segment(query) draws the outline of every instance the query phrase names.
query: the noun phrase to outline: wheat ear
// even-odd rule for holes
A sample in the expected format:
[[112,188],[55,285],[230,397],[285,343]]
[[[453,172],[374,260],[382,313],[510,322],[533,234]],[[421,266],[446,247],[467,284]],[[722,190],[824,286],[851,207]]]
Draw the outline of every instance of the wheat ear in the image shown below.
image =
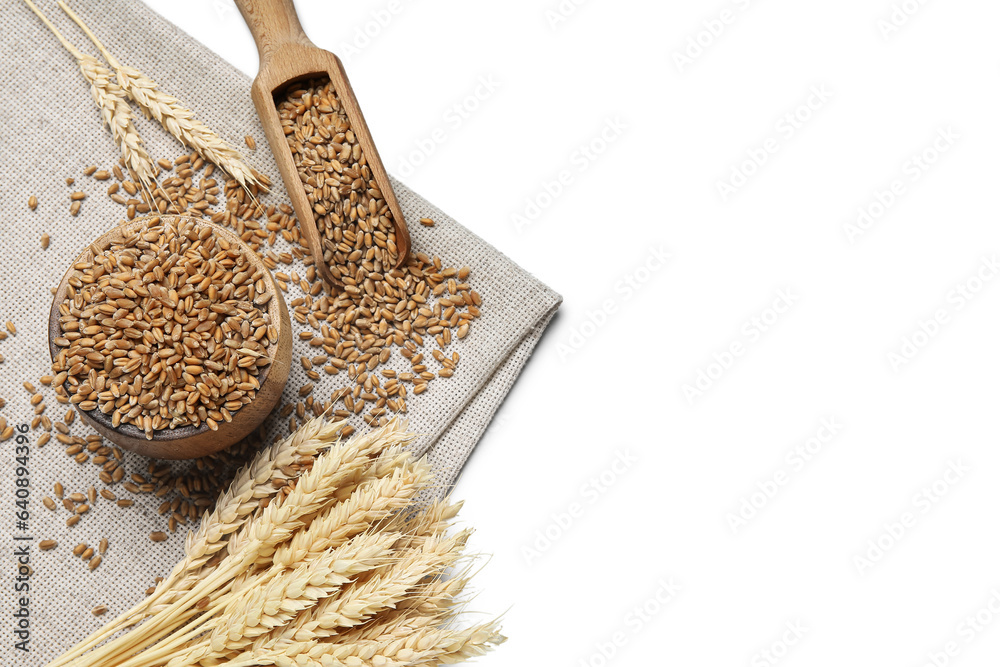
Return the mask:
[[[350,497],[332,507],[339,511],[326,510],[276,550],[271,558],[256,562],[257,569],[235,581],[226,597],[215,599],[206,612],[214,615],[217,606],[223,605],[222,617],[231,619],[227,626],[228,640],[215,619],[211,646],[197,643],[176,659],[173,664],[192,664],[244,648],[256,638],[291,622],[293,617],[334,592],[321,590],[322,582],[341,584],[347,581],[323,579],[324,573],[344,575],[343,565],[351,561],[351,550],[376,520],[384,517],[393,509],[404,508],[432,477],[427,460],[416,460],[396,443],[371,462],[369,474],[374,478],[359,485],[348,485],[333,494],[348,492]],[[134,667],[148,663],[140,662],[173,652],[207,628],[201,617],[187,626],[177,637],[125,664]],[[370,447],[365,441],[387,442],[386,438],[409,439],[409,434],[396,426],[360,438],[359,446],[366,452]],[[376,535],[391,535],[384,546],[398,547],[407,537],[381,529]],[[308,581],[311,587],[307,593],[293,592],[300,581]],[[261,610],[248,616],[240,612],[246,609]],[[360,567],[348,574],[361,573]]]
[[[394,424],[351,441],[349,456],[341,460],[341,464],[335,475],[326,482],[325,492],[334,499],[346,496],[354,500],[358,480],[375,473],[387,478],[384,488],[378,489],[376,495],[384,495],[393,506],[401,504],[400,498],[412,498],[426,483],[430,475],[427,461],[415,461],[410,454],[400,450],[401,443],[409,441],[413,436]],[[243,567],[243,573],[225,581],[211,596],[211,602],[204,610],[204,614],[213,615],[234,596],[249,588],[263,586],[286,568],[307,566],[320,550],[313,544],[289,541],[261,549],[255,561]],[[234,553],[243,552],[251,542],[249,535],[243,532],[226,545],[227,551]],[[358,524],[352,524],[335,532],[342,537],[354,537],[370,527],[370,522],[353,531],[348,530]],[[176,625],[182,625],[199,615],[201,611],[190,608],[174,620]],[[195,572],[193,576],[196,584],[201,578],[212,575],[220,563],[215,563],[210,570],[203,569]],[[319,514],[305,512],[302,524],[314,525],[317,519],[308,516],[325,516],[326,512]],[[167,608],[185,596],[185,591],[173,591]],[[339,546],[348,540],[342,539],[336,545],[329,538],[323,544],[328,548]],[[307,528],[301,528],[294,536],[300,535]],[[365,458],[377,454],[375,460]],[[313,420],[305,426],[322,420]]]
[[307,519],[330,503],[329,493],[354,473],[350,465],[365,458],[373,451],[381,451],[386,443],[396,444],[391,438],[403,439],[407,437],[400,425],[394,424],[374,431],[368,438],[356,438],[341,446],[330,449],[317,458],[311,469],[300,476],[293,490],[279,502],[272,502],[230,538],[226,546],[226,556],[218,566],[166,610],[154,616],[135,629],[97,649],[87,656],[93,664],[101,664],[103,660],[133,651],[136,646],[147,646],[163,637],[192,614],[192,608],[202,598],[216,593],[222,586],[232,586],[232,577],[255,563],[263,554],[270,553],[305,524]]
[[347,644],[360,643],[386,639],[388,637],[402,637],[418,629],[425,627],[442,625],[457,617],[459,610],[459,598],[464,592],[470,581],[472,573],[472,564],[460,572],[449,576],[440,574],[422,585],[420,594],[405,599],[398,603],[395,609],[381,614],[362,625],[340,632],[330,641]]
[[362,533],[377,522],[389,516],[392,511],[404,508],[430,477],[429,468],[425,461],[420,461],[391,475],[364,483],[347,499],[329,508],[315,518],[306,529],[298,533],[288,542],[282,545],[273,557],[274,563],[287,567],[296,562],[308,559],[316,554],[338,546],[355,535]]
[[316,419],[305,424],[293,434],[258,453],[252,462],[238,473],[231,485],[217,500],[214,510],[204,516],[197,531],[188,533],[184,557],[151,595],[79,644],[61,660],[81,655],[114,634],[167,607],[192,588],[206,572],[205,563],[218,552],[226,547],[226,538],[240,527],[259,506],[260,499],[271,497],[279,491],[272,482],[277,479],[289,479],[284,470],[302,458],[310,459],[335,442],[346,422],[329,423]]
[[[449,664],[481,654],[503,641],[495,621],[460,631],[455,627],[467,601],[459,599],[471,576],[469,564],[452,574],[463,553],[470,531],[445,536],[461,505],[444,500],[420,506],[421,492],[429,488],[433,478],[426,460],[417,459],[401,448],[413,439],[397,421],[314,456],[320,431],[313,420],[303,427],[309,436],[293,448],[305,455],[283,458],[276,449],[265,450],[251,466],[237,475],[232,492],[219,498],[217,512],[187,542],[191,568],[161,597],[171,602],[138,627],[69,663],[74,667],[250,667],[255,664],[288,667],[386,667]],[[276,493],[270,479],[295,476]],[[284,470],[277,461],[295,460]],[[217,532],[211,527],[225,524],[227,529]]]
[[291,656],[295,647],[301,647],[310,641],[335,635],[340,628],[349,628],[363,624],[380,612],[394,607],[406,597],[412,595],[420,582],[454,564],[462,556],[462,551],[471,531],[463,531],[450,538],[430,540],[420,548],[409,551],[400,561],[375,570],[370,577],[347,586],[338,597],[326,597],[308,613],[300,616],[295,623],[286,627],[282,639],[290,644],[282,650]]
[[292,466],[301,461],[312,461],[319,453],[338,441],[340,432],[347,423],[342,421],[328,422],[316,419],[305,424],[294,433],[259,453],[250,465],[240,471],[229,488],[218,500],[213,511],[203,517],[197,533],[189,533],[186,540],[185,557],[174,569],[169,577],[157,587],[154,597],[161,593],[158,603],[149,610],[154,613],[168,607],[190,589],[197,581],[211,573],[221,560],[219,552],[228,547],[227,538],[244,524],[252,513],[279,493],[280,489],[274,482],[293,480]]
[[[259,558],[253,567],[234,581],[230,591],[237,594],[250,587],[259,586],[276,573],[286,569],[304,567],[328,550],[338,548],[352,538],[369,530],[379,529],[390,533],[384,526],[374,526],[375,520],[382,518],[391,510],[378,508],[403,507],[430,478],[425,462],[402,460],[389,475],[364,482],[345,500],[332,506],[312,519],[308,527],[296,532],[292,539],[284,543],[269,557]],[[384,459],[396,459],[393,455],[398,449],[394,448],[381,455],[371,467],[377,470]],[[331,520],[344,523],[331,525]]]
[[[404,551],[400,558],[376,568],[342,588],[338,594],[322,598],[316,605],[303,611],[289,623],[254,642],[253,649],[237,655],[219,653],[218,657],[227,656],[235,664],[276,655],[297,659],[304,664],[319,656],[310,656],[310,652],[318,640],[332,640],[336,643],[343,643],[339,635],[343,628],[350,628],[365,623],[379,614],[394,609],[402,600],[422,600],[426,592],[432,595],[443,591],[433,583],[425,586],[422,582],[429,577],[439,577],[460,558],[471,531],[467,530],[448,538],[428,539],[421,548]],[[397,638],[395,632],[388,634],[378,631],[376,640],[366,640],[372,646]],[[409,631],[413,631],[413,623],[407,621],[406,626]],[[395,550],[405,541],[405,537],[394,545]],[[228,649],[238,648],[240,644],[229,644]],[[456,588],[449,586],[447,592],[452,594]],[[464,579],[460,578],[457,584],[464,587]],[[365,639],[348,643],[363,644]],[[443,614],[435,614],[433,618],[443,618]],[[401,623],[392,628],[398,631]]]
[[[446,501],[439,501],[424,511],[417,520],[409,520],[399,511],[389,520],[373,525],[369,529],[403,534],[393,547],[400,555],[399,561],[373,571],[370,576],[382,578],[383,585],[376,590],[357,591],[359,586],[376,587],[368,579],[356,581],[342,594],[354,596],[355,604],[337,608],[343,616],[358,612],[358,603],[370,612],[374,608],[376,598],[386,599],[386,588],[398,586],[405,569],[404,561],[413,563],[413,567],[427,567],[434,559],[451,565],[462,553],[451,544],[445,550],[447,555],[439,558],[428,552],[442,550],[441,537],[448,528],[448,521],[458,513],[462,503],[450,504]],[[237,657],[244,659],[255,652],[285,648],[293,635],[302,630],[307,634],[322,625],[329,625],[333,619],[332,598],[320,603],[327,605],[323,610],[317,609],[299,617],[290,625],[258,638],[252,650]],[[456,575],[457,579],[446,584],[435,581],[443,575],[439,572],[429,571],[423,577],[432,581],[422,583],[418,594],[413,597],[399,597],[398,607],[412,606],[415,599],[421,601],[421,612],[432,606],[434,610],[450,608],[450,600],[465,587],[466,574]],[[324,537],[317,535],[316,539],[328,548],[335,548],[340,544],[335,537]],[[338,516],[343,518],[359,511],[357,507],[349,509],[350,502],[337,507],[346,510]],[[347,532],[351,536],[364,527],[364,523],[358,523]],[[456,538],[463,546],[468,533],[461,533]],[[365,622],[359,617],[355,617],[351,627]],[[447,604],[439,605],[438,601],[442,596],[450,599]],[[329,632],[317,631],[314,637],[329,636]],[[312,527],[320,521],[334,520],[329,517],[314,520]],[[389,567],[394,568],[391,578],[385,573]],[[361,602],[361,597],[369,596],[366,602]]]
[[[252,587],[239,594],[231,595],[221,613],[205,624],[201,617],[176,633],[176,637],[167,642],[154,646],[122,666],[135,667],[155,665],[172,655],[167,667],[180,667],[223,655],[229,651],[249,645],[254,638],[290,622],[297,614],[314,606],[318,600],[332,595],[353,577],[382,564],[391,553],[391,547],[399,536],[389,533],[369,533],[358,537],[335,550],[331,550],[302,568],[282,571],[265,585]],[[207,631],[209,635],[184,649],[182,645]]]
[[147,116],[154,118],[177,140],[193,149],[206,160],[215,164],[230,174],[244,189],[253,185],[266,190],[263,183],[248,165],[241,154],[203,123],[195,118],[193,112],[183,106],[178,99],[159,90],[156,82],[135,68],[122,64],[109,52],[92,32],[64,1],[60,0],[59,6],[80,28],[92,41],[115,71],[119,85]]
[[[444,571],[462,557],[462,549],[472,531],[466,530],[446,539],[441,536],[461,508],[461,503],[452,504],[444,500],[435,503],[410,519],[400,514],[376,529],[393,533],[405,525],[409,531],[392,546],[402,554],[400,558],[377,568],[346,586],[338,594],[323,598],[316,606],[306,610],[289,623],[257,638],[252,648],[240,653],[232,651],[234,644],[224,651],[202,659],[198,664],[204,667],[220,665],[280,664],[279,660],[295,659],[294,665],[339,665],[344,663],[327,653],[324,657],[304,655],[319,638],[336,643],[379,646],[414,632],[438,625],[455,616],[456,599],[465,588],[471,575],[471,565],[452,576],[445,577]],[[457,648],[452,656],[458,662],[460,654],[471,655],[476,640]],[[379,667],[396,664],[395,660],[379,657]],[[357,662],[356,653],[348,665],[368,665],[367,661]]]
[[112,79],[112,73],[95,58],[81,52],[67,40],[30,0],[24,1],[76,60],[84,77],[90,85],[92,98],[100,111],[103,123],[108,126],[116,145],[120,148],[125,164],[133,173],[146,192],[151,194],[155,173],[151,158],[144,147],[134,123],[131,109],[127,103],[125,93]]
[[186,543],[185,557],[174,570],[191,571],[199,568],[213,556],[227,546],[226,538],[241,527],[255,510],[259,508],[261,500],[275,496],[280,489],[273,483],[277,480],[287,480],[291,477],[283,471],[300,459],[312,459],[322,450],[334,443],[345,425],[343,421],[326,423],[321,420],[313,420],[304,425],[293,434],[261,452],[250,465],[239,472],[230,487],[218,500],[213,511],[204,517],[196,533],[189,533]]
[[229,662],[230,667],[241,667],[270,664],[279,667],[359,667],[391,665],[423,665],[450,664],[483,654],[507,640],[499,631],[497,620],[461,630],[456,630],[433,627],[416,628],[402,636],[350,644],[323,642],[314,643],[304,653],[291,657],[278,652],[265,652],[246,659],[239,659]]

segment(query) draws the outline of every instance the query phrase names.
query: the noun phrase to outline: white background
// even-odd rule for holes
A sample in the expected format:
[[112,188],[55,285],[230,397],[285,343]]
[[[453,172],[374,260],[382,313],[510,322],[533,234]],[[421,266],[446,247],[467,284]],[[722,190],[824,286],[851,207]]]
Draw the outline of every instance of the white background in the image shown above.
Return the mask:
[[[297,0],[303,24],[314,42],[342,55],[388,169],[563,294],[566,302],[458,483],[466,520],[478,529],[474,547],[493,556],[479,575],[475,609],[506,614],[507,643],[483,665],[927,665],[986,665],[1000,656],[998,385],[1000,285],[989,262],[1000,250],[996,208],[1000,5],[989,2],[730,0],[665,3],[599,0],[545,1]],[[230,0],[148,0],[153,7],[249,74],[256,71],[256,48]],[[840,425],[806,460],[797,454],[826,420]],[[793,303],[782,314],[769,310],[782,293]],[[873,213],[859,226],[859,207]]]

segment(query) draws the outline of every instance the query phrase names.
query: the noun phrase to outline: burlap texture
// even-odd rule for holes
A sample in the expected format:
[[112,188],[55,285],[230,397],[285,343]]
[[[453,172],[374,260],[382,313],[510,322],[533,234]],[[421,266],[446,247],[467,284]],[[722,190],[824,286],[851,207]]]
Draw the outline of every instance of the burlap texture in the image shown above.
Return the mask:
[[[36,382],[49,366],[45,335],[51,292],[71,261],[87,244],[122,218],[123,210],[104,195],[107,185],[81,175],[87,164],[109,167],[119,158],[74,61],[20,0],[0,0],[0,93],[0,165],[0,228],[6,253],[0,261],[0,319],[15,322],[19,333],[0,342],[0,396],[8,401],[0,413],[12,425],[27,423],[33,415],[22,381]],[[41,665],[102,624],[89,610],[100,603],[109,606],[108,619],[135,603],[155,576],[166,574],[183,551],[183,530],[158,545],[147,539],[151,531],[165,529],[157,497],[135,496],[136,505],[124,511],[103,500],[74,528],[65,527],[66,511],[48,512],[40,502],[58,480],[71,492],[101,485],[94,464],[77,465],[55,441],[40,450],[33,446],[41,430],[31,433],[29,530],[19,530],[14,519],[15,470],[14,439],[2,444],[3,576],[1,655],[5,664]],[[423,435],[417,448],[428,453],[444,485],[452,482],[531,352],[560,301],[559,296],[496,250],[397,181],[393,183],[408,221],[428,216],[438,222],[433,229],[411,224],[414,250],[439,254],[448,265],[473,267],[471,281],[484,298],[483,314],[466,339],[451,343],[463,358],[453,379],[436,380],[425,394],[408,397],[410,426]],[[115,55],[159,81],[163,89],[179,97],[227,140],[242,148],[244,134],[254,136],[258,149],[248,153],[251,163],[276,181],[268,202],[287,201],[250,99],[248,78],[137,0],[101,0],[73,3],[76,10]],[[15,535],[33,536],[31,559],[31,652],[26,655],[13,649],[12,621]],[[178,156],[184,149],[155,123],[139,116],[136,123],[154,158]],[[104,536],[112,543],[102,566],[92,573],[69,552],[79,541],[94,545]],[[96,55],[96,51],[51,0],[37,0],[40,7],[79,49]],[[315,394],[323,398],[349,381],[344,373],[319,380]],[[80,188],[89,195],[78,218],[69,216],[69,192]],[[294,390],[308,380],[296,363],[283,402],[295,402]],[[50,418],[59,419],[67,409],[45,388]],[[268,438],[287,433],[287,419],[270,420]],[[128,471],[144,472],[148,461],[129,455]],[[46,538],[60,542],[55,550],[39,553],[36,541]],[[409,369],[396,350],[388,366],[401,371]],[[313,349],[296,339],[295,359]],[[39,239],[44,232],[51,236],[50,248],[43,251]],[[28,196],[39,198],[37,211],[28,211]],[[78,179],[72,188],[65,186],[66,176]],[[73,434],[88,433],[77,421]],[[304,275],[303,265],[289,267]],[[286,299],[300,295],[293,287]],[[118,484],[114,491],[130,497]]]

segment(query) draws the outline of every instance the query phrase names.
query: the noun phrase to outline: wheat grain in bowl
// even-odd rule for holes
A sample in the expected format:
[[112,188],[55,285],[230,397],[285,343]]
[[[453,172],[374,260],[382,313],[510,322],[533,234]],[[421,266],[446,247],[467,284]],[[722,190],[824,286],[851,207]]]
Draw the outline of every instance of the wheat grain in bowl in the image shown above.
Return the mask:
[[53,386],[86,417],[100,425],[151,440],[159,433],[189,434],[218,430],[256,400],[278,352],[282,314],[287,315],[267,269],[235,235],[212,224],[182,216],[157,216],[125,224],[99,240],[73,264],[57,295],[52,317]]

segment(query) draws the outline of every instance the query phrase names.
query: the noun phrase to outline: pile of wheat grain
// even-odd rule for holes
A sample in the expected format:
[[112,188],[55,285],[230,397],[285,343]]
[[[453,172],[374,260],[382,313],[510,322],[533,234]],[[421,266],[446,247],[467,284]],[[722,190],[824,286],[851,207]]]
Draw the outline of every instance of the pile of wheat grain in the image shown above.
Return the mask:
[[[448,532],[460,506],[447,501],[418,504],[415,499],[434,484],[428,464],[403,449],[414,437],[397,421],[346,442],[337,440],[343,423],[315,419],[285,440],[261,452],[239,476],[186,542],[186,555],[151,595],[54,662],[49,667],[152,667],[273,665],[303,667],[425,665],[452,663],[480,654],[503,641],[495,621],[464,628],[456,624],[470,572],[463,550],[470,531]],[[284,472],[288,464],[303,457],[313,458],[311,469],[293,478]]]
[[301,182],[313,211],[318,229],[323,237],[323,256],[335,278],[357,286],[366,276],[358,273],[363,262],[370,262],[375,272],[389,271],[397,262],[398,256],[393,215],[374,178],[359,140],[329,78],[325,77],[307,82],[304,86],[292,88],[278,104],[280,121]]
[[111,417],[112,426],[134,424],[151,440],[155,430],[205,424],[214,430],[252,400],[260,386],[257,374],[271,362],[271,348],[277,344],[277,324],[265,307],[273,296],[264,277],[265,269],[254,266],[248,253],[212,233],[212,227],[181,218],[154,217],[136,226],[91,259],[74,264],[65,301],[59,307],[60,335],[52,341],[59,348],[52,365],[56,393],[68,392],[70,401],[84,411],[98,410]]
[[[259,254],[264,264],[274,272],[277,286],[285,292],[298,288],[302,293],[289,301],[292,319],[313,329],[299,332],[298,337],[312,348],[312,354],[299,356],[309,383],[300,388],[299,401],[282,406],[280,416],[289,418],[291,431],[310,413],[315,416],[331,410],[340,418],[358,414],[367,425],[384,424],[391,414],[408,412],[407,395],[425,393],[436,379],[453,377],[460,361],[460,353],[447,350],[452,341],[467,336],[484,300],[470,283],[470,267],[447,267],[439,257],[413,252],[404,266],[379,274],[380,264],[366,260],[344,265],[355,277],[346,279],[344,288],[332,290],[322,283],[288,204],[262,204],[267,198],[253,187],[248,192],[233,179],[221,184],[212,177],[213,166],[194,154],[184,154],[173,160],[157,160],[163,175],[153,193],[153,207],[138,198],[135,184],[124,180],[120,186],[133,195],[130,199],[120,194],[114,183],[108,191],[113,200],[127,208],[128,218],[153,210],[202,217],[232,229]],[[326,395],[317,395],[313,390],[323,377],[347,374],[348,384]],[[409,364],[409,370],[400,372],[383,367],[395,351]],[[273,248],[279,239],[291,245],[290,251],[279,252]],[[289,268],[297,260],[306,266],[304,276]]]
[[[297,319],[319,329],[320,336],[309,335],[305,338],[325,352],[316,359],[302,358],[304,368],[318,366],[331,375],[345,369],[356,385],[333,396],[343,401],[347,412],[364,416],[366,423],[375,424],[388,412],[406,412],[406,393],[422,394],[433,379],[451,377],[460,357],[445,352],[454,332],[457,339],[466,336],[483,300],[467,283],[471,269],[445,267],[439,258],[413,252],[399,268],[394,268],[398,257],[393,216],[374,178],[347,114],[329,78],[321,78],[290,89],[277,105],[282,128],[323,239],[323,255],[335,278],[343,284],[343,290],[330,296],[311,293],[293,306]],[[394,345],[411,364],[411,372],[382,371],[381,378],[373,372],[388,360]],[[421,351],[426,336],[438,343],[431,356],[441,365],[436,373],[430,370]]]

